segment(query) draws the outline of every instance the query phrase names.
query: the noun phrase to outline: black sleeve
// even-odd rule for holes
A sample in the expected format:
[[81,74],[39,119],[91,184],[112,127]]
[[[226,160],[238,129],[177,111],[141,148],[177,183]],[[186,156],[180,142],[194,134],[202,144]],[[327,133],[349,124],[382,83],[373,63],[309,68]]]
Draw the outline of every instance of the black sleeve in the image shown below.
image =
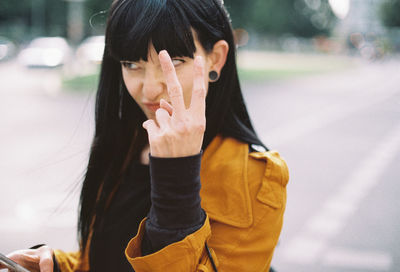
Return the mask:
[[145,233],[142,242],[142,256],[147,255],[157,251],[172,243],[179,241],[200,228],[203,224],[206,217],[205,212],[201,209],[200,196],[199,194],[201,185],[200,181],[201,153],[193,156],[178,158],[159,158],[150,156],[151,196],[152,205],[146,222]]

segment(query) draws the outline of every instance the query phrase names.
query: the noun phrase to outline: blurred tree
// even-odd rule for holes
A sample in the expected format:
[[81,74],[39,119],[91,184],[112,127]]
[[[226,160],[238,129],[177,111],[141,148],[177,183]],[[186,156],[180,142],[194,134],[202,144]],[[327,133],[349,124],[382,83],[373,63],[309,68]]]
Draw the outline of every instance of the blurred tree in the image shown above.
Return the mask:
[[65,26],[66,22],[65,5],[66,5],[64,1],[45,0],[21,0],[17,1],[11,0],[0,0],[0,35],[5,35],[17,40],[23,40],[31,38],[38,35],[56,35],[65,36]]
[[95,13],[106,10],[108,10],[112,2],[112,0],[86,0],[85,3],[89,17]]
[[[328,34],[334,25],[335,19],[327,0],[250,0],[246,1],[240,0],[225,0],[225,4],[230,13],[235,28],[242,27],[248,30],[264,34],[278,36],[284,34],[289,34],[302,37],[310,37],[322,34]],[[0,0],[0,35],[5,35],[5,33],[12,35],[19,35],[28,40],[32,35],[56,35],[67,36],[67,2],[64,0],[21,0],[17,1],[13,0]],[[85,13],[83,20],[85,36],[103,34],[105,26],[107,12],[112,0],[84,0]],[[21,26],[22,31],[18,32],[14,31],[15,25]],[[38,11],[43,11],[43,16],[33,16],[41,12]],[[392,3],[400,1],[398,0],[386,1]],[[395,14],[394,10],[390,8],[391,14]],[[37,18],[41,19],[39,25]],[[37,32],[34,28],[40,28]]]
[[[54,36],[67,36],[67,20],[68,2],[64,0],[21,0],[17,1],[13,0],[0,0],[0,34],[19,41],[29,40],[34,37],[39,35]],[[83,20],[85,35],[100,34],[104,33],[105,16],[98,13],[108,9],[113,0],[84,0],[85,12]],[[92,17],[92,25],[89,23]]]
[[0,36],[6,36],[14,40],[20,40],[25,35],[28,30],[28,28],[31,24],[31,0],[21,0],[17,2],[12,0],[0,0]]
[[66,12],[67,8],[67,2],[60,0],[56,1],[52,0],[41,0],[45,2],[45,19],[46,17],[45,31],[46,35],[51,36],[66,36],[67,29],[66,28],[67,20],[67,16]]
[[388,27],[400,27],[400,0],[386,0],[381,4],[380,9],[380,17],[384,25]]
[[0,3],[0,23],[8,20],[12,20],[19,17],[22,17],[29,20],[30,16],[29,17],[31,10],[31,1],[33,0],[21,0],[16,3],[16,1],[10,0],[1,0]]
[[231,15],[234,27],[242,27],[255,31],[259,33],[278,36],[284,34],[290,34],[302,37],[311,37],[323,34],[328,35],[334,26],[336,19],[327,0],[281,0],[277,1],[269,0],[253,0],[249,1],[233,0],[225,0],[225,4]]
[[248,27],[249,22],[250,22],[249,18],[252,12],[251,11],[253,4],[254,0],[242,1],[244,0],[225,0],[224,2],[227,9],[233,22],[232,23],[234,28],[241,28]]

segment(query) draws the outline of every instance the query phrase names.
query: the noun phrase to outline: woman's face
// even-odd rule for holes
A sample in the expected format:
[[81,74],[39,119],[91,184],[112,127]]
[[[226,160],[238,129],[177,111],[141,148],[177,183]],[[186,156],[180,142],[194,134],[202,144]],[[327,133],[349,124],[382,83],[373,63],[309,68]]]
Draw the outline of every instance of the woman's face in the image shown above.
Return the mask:
[[[148,61],[128,62],[121,61],[123,79],[127,89],[130,94],[146,115],[148,119],[155,119],[155,111],[159,108],[160,98],[172,103],[168,95],[167,87],[164,75],[160,65],[158,54],[151,43],[149,49]],[[193,71],[194,59],[187,57],[173,57],[172,61],[175,67],[176,73],[181,85],[185,104],[188,109],[190,105],[193,83]],[[205,64],[204,81],[207,90],[208,88],[208,74],[213,65],[212,56],[207,54],[199,42],[195,40],[196,49],[195,56],[202,56]]]

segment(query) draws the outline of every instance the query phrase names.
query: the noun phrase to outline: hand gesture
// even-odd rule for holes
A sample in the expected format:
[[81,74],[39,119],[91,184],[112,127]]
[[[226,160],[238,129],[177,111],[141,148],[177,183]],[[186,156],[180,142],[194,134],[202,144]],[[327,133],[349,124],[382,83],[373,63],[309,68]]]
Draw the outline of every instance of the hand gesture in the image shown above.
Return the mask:
[[[11,253],[7,255],[7,257],[32,272],[53,272],[53,250],[47,246],[43,246],[36,249],[32,249],[18,250]],[[0,264],[0,269],[7,268]]]
[[185,107],[182,88],[177,76],[173,63],[167,51],[164,50],[159,53],[160,64],[165,78],[171,104],[162,99],[160,102],[160,108],[156,111],[155,120],[148,120],[143,123],[143,127],[147,130],[148,134],[151,155],[157,157],[183,157],[198,154],[201,150],[206,125],[205,110],[205,103],[206,91],[204,79],[204,59],[200,56],[195,57],[194,64],[194,77],[190,108]]

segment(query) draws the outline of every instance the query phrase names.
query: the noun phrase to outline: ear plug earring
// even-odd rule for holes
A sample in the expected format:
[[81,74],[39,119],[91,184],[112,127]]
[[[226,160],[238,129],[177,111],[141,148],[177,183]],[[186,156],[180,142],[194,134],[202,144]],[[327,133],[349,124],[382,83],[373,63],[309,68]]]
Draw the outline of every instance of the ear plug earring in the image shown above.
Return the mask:
[[219,78],[219,74],[214,70],[213,70],[209,72],[209,78],[211,82],[216,82]]

